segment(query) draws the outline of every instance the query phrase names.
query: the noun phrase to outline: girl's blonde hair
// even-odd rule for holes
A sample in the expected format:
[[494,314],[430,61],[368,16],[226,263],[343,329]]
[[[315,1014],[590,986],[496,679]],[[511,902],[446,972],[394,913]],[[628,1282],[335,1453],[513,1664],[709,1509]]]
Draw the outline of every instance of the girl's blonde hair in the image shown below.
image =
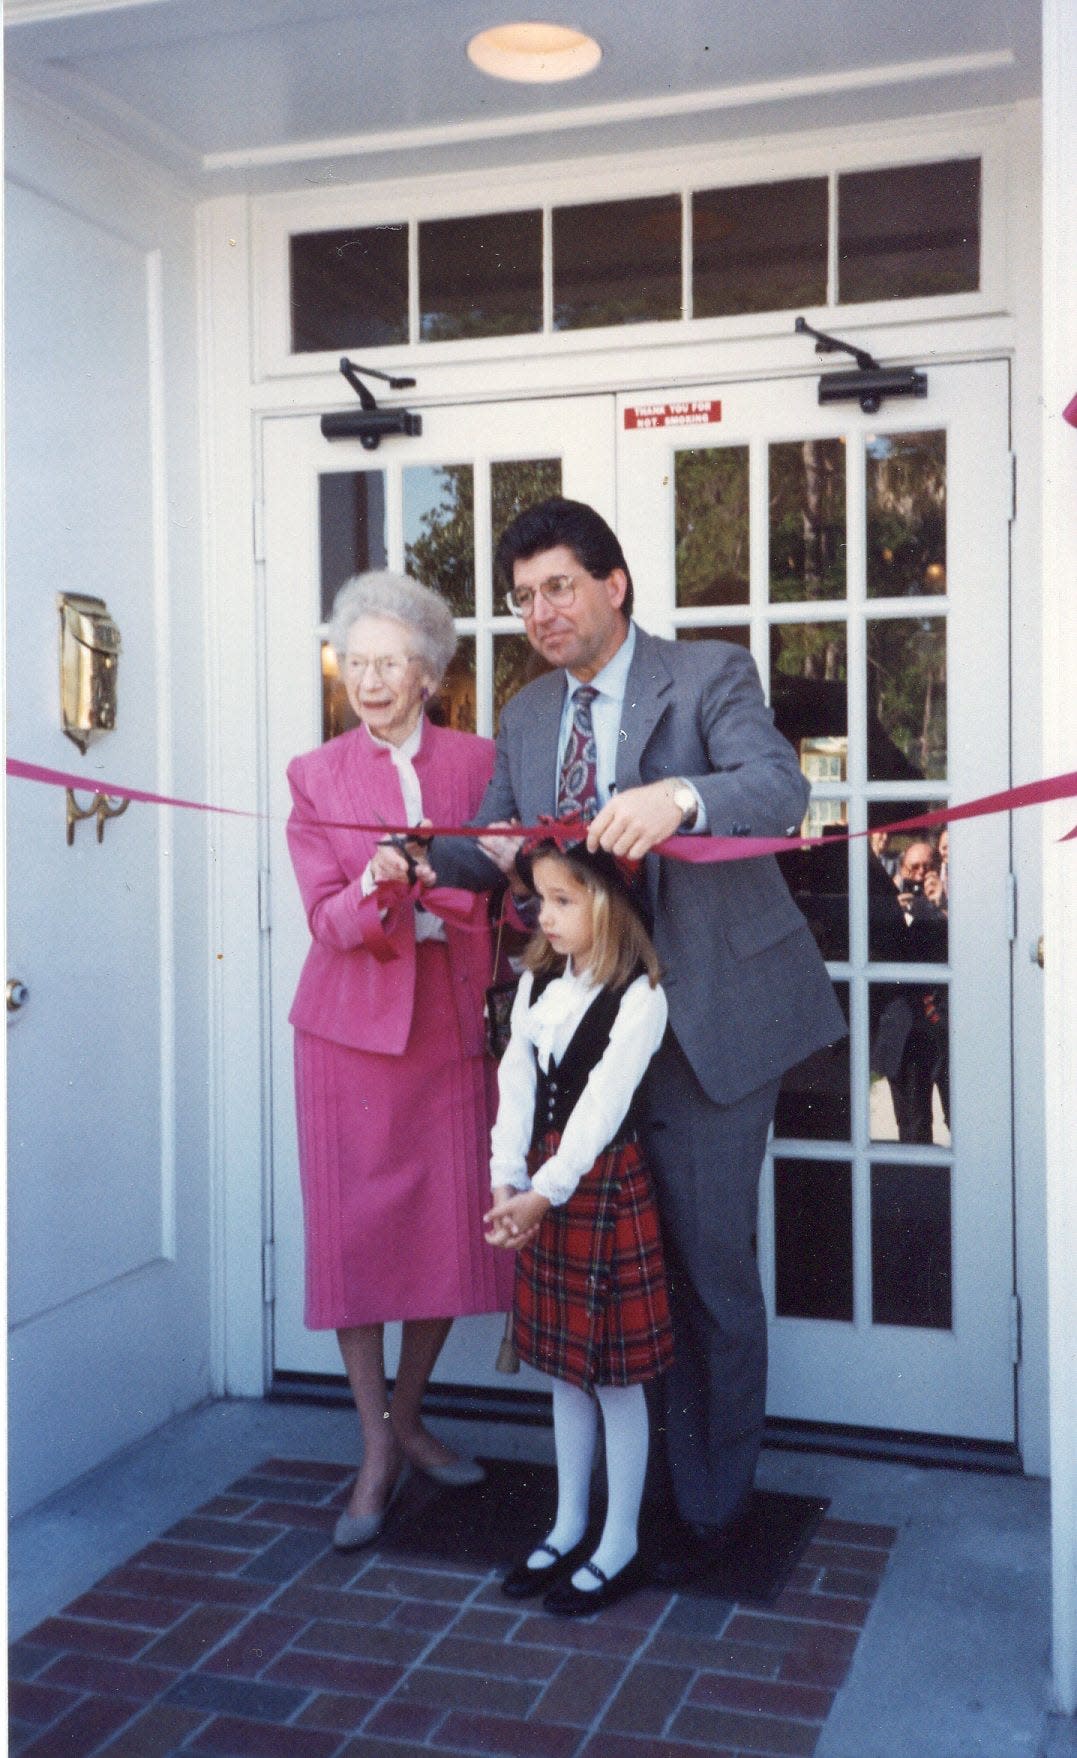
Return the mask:
[[[594,981],[601,986],[622,987],[630,981],[642,964],[652,988],[657,986],[661,975],[659,959],[643,921],[627,894],[590,868],[573,862],[569,856],[557,850],[544,848],[535,858],[534,866],[541,860],[556,862],[576,883],[585,887],[590,894],[592,911],[592,947],[587,967]],[[568,960],[555,951],[540,928],[528,943],[522,962],[535,974],[562,973]]]

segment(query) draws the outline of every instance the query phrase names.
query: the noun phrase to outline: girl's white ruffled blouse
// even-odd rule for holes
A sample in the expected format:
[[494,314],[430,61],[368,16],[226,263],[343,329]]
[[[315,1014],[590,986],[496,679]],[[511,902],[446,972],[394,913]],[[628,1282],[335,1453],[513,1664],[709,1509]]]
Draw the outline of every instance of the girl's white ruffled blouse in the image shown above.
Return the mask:
[[548,984],[535,1006],[531,1008],[532,972],[523,973],[513,1007],[510,1042],[499,1067],[499,1108],[491,1139],[491,1185],[538,1190],[556,1207],[566,1202],[620,1128],[639,1083],[664,1034],[668,1012],[665,994],[642,974],[626,989],[607,1045],[567,1123],[557,1151],[530,1180],[525,1162],[532,1137],[538,1066],[546,1073],[551,1057],[559,1062],[586,1010],[595,997],[596,986],[587,972],[578,975],[570,969]]

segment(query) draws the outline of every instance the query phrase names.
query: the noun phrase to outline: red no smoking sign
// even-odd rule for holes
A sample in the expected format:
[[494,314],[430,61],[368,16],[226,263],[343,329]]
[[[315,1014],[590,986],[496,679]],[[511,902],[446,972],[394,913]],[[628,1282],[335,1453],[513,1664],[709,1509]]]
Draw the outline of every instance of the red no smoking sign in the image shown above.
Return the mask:
[[680,402],[665,402],[627,407],[624,412],[624,425],[626,430],[695,425],[720,422],[722,412],[721,400],[687,400]]

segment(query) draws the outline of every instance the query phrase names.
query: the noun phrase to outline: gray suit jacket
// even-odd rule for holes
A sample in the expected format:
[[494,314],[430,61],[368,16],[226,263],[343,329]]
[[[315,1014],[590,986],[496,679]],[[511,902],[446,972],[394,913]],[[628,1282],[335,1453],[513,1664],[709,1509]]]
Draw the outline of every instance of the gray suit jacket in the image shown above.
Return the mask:
[[[813,1051],[845,1035],[846,1028],[818,949],[772,857],[694,866],[649,855],[644,867],[653,915],[653,939],[663,966],[672,1030],[710,1099],[726,1105],[767,1082]],[[626,688],[616,768],[618,790],[672,776],[691,779],[705,802],[709,830],[716,835],[781,835],[798,828],[810,792],[789,743],[774,729],[753,661],[743,648],[722,642],[669,642],[639,630]],[[527,825],[555,809],[557,746],[566,675],[560,669],[537,679],[508,702],[500,719],[495,770],[476,819],[479,824],[515,817]],[[433,844],[432,861],[442,882],[486,888],[492,881],[492,865],[472,841],[442,839]]]

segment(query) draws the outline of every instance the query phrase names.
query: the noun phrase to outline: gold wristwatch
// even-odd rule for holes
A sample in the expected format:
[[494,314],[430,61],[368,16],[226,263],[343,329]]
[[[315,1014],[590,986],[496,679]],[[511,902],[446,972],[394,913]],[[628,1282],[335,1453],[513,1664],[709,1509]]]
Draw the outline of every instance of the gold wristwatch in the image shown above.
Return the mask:
[[694,826],[698,813],[698,801],[694,789],[682,778],[676,778],[669,785],[670,796],[681,812],[680,830],[689,830]]

